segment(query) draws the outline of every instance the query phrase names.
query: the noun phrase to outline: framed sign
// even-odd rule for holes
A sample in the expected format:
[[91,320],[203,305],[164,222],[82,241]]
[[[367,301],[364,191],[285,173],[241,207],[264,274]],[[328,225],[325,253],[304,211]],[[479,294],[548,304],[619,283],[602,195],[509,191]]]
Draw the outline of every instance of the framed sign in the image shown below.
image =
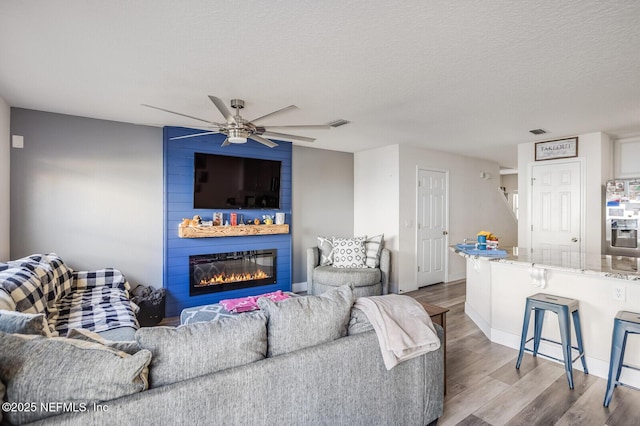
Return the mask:
[[535,161],[539,161],[564,158],[577,157],[578,153],[578,137],[569,138],[549,141],[535,143]]

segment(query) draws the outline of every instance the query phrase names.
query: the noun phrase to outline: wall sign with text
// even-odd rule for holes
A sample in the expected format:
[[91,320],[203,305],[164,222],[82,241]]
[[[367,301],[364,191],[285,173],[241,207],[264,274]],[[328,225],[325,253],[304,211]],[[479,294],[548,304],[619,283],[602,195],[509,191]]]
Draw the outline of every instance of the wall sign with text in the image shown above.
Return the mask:
[[578,155],[578,137],[573,137],[564,139],[542,142],[535,143],[535,161],[539,161],[555,159],[577,157]]

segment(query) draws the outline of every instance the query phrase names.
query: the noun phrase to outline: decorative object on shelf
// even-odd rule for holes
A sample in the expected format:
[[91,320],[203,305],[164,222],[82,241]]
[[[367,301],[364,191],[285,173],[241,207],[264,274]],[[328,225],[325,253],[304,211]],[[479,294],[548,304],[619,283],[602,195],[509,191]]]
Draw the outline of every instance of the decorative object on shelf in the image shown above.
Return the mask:
[[215,212],[213,215],[213,226],[222,226],[224,222],[223,212]]
[[285,213],[283,212],[279,212],[275,214],[275,224],[280,225],[284,224],[285,222]]
[[230,220],[231,226],[237,226],[237,214],[235,213],[230,213]]
[[267,225],[272,225],[273,223],[273,215],[263,215],[264,224]]
[[255,218],[253,222],[254,225],[258,225],[260,224],[260,220],[259,218]]
[[577,137],[535,143],[535,161],[540,161],[564,158],[578,157],[578,137]]

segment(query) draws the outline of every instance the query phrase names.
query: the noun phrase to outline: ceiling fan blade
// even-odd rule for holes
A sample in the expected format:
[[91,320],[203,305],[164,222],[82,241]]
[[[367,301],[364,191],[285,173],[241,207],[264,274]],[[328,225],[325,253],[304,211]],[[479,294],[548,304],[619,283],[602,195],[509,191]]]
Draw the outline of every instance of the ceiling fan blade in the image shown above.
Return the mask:
[[271,148],[278,146],[278,144],[260,136],[254,134],[249,136],[249,138]]
[[221,147],[223,147],[227,146],[231,144],[231,141],[230,143],[227,137],[222,144]]
[[235,119],[229,110],[221,99],[211,95],[209,95],[210,100],[211,100],[225,118],[228,123],[238,124],[237,123]]
[[273,116],[279,114],[295,109],[299,109],[298,107],[294,105],[290,105],[290,106],[285,107],[267,114],[249,121],[253,123],[257,121],[262,120],[268,117],[272,117]]
[[200,136],[221,133],[217,131],[209,131],[207,132],[197,133],[193,134],[175,137],[170,138],[170,140],[176,140],[183,139]]
[[269,131],[265,131],[260,134],[269,137],[281,138],[287,140],[298,140],[308,142],[314,142],[315,138],[294,135],[274,132]]
[[316,129],[320,130],[325,129],[331,129],[331,125],[280,125],[282,126],[276,125],[270,125],[266,126],[262,126],[266,129],[275,128],[287,128],[308,129]]
[[146,104],[140,104],[143,106],[154,109],[185,117],[212,124],[218,127],[222,126],[221,124],[213,122],[209,120],[203,119],[185,114],[165,109],[153,106]]

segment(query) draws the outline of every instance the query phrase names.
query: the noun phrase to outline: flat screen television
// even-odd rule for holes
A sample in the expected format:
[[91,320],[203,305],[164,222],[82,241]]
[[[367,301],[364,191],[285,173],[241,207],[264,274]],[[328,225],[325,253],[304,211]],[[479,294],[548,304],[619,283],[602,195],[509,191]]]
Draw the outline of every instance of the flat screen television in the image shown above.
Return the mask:
[[203,153],[194,153],[194,209],[280,209],[280,193],[281,161]]

